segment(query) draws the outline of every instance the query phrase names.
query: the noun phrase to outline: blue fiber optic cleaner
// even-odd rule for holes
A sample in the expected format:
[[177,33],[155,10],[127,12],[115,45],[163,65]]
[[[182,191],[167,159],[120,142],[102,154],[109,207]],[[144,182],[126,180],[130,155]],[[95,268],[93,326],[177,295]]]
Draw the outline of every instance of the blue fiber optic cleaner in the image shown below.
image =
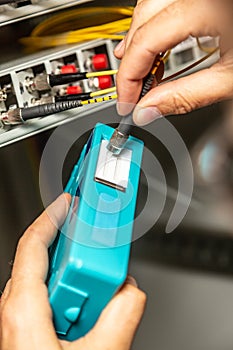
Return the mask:
[[135,137],[129,136],[123,150],[119,156],[114,156],[107,149],[107,145],[112,136],[114,129],[107,125],[97,124],[84,147],[78,161],[64,190],[72,195],[71,205],[66,219],[50,251],[50,265],[48,277],[48,284],[49,298],[53,313],[53,318],[56,331],[60,339],[73,340],[86,334],[94,325],[103,309],[125,281],[127,274],[133,226],[143,149],[143,142]]

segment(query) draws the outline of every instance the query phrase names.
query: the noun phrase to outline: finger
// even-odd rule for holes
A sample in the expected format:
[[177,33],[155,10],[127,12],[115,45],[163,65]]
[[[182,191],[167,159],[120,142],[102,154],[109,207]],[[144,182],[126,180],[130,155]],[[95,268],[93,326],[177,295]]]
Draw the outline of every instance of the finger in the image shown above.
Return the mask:
[[[2,329],[2,338],[6,349],[18,349],[19,344],[23,344],[25,350],[33,348],[51,348],[56,349],[57,339],[52,320],[52,312],[49,304],[47,288],[44,282],[47,274],[48,262],[48,247],[52,242],[55,236],[57,229],[56,225],[51,221],[50,214],[56,212],[56,224],[61,224],[65,218],[70,197],[69,195],[62,195],[30,226],[20,240],[18,245],[12,273],[11,288],[4,306],[1,317],[5,320]],[[25,342],[25,333],[27,333],[27,342]]]
[[125,284],[129,284],[137,288],[138,286],[136,279],[132,276],[130,275],[128,275],[125,282],[123,286],[123,288]]
[[120,41],[117,45],[114,50],[114,54],[117,59],[122,59],[125,49],[125,47],[126,37]]
[[162,116],[174,114],[182,114],[187,113],[195,109],[226,99],[233,97],[233,82],[232,78],[233,68],[233,58],[224,60],[226,64],[218,63],[210,68],[165,84],[152,89],[147,95],[140,100],[137,107],[135,108],[133,117],[134,121],[137,125],[145,125]]
[[12,272],[12,278],[10,294],[8,299],[10,300],[15,309],[17,309],[20,316],[25,319],[25,323],[34,324],[33,321],[41,323],[39,327],[43,325],[48,321],[52,328],[51,315],[51,311],[48,300],[47,288],[44,282],[47,276],[48,264],[48,248],[54,239],[57,231],[57,226],[51,221],[50,217],[51,213],[56,213],[57,225],[62,223],[66,215],[70,196],[63,194],[50,206],[44,211],[26,231],[20,240],[17,249]]
[[20,240],[18,245],[12,272],[12,289],[16,281],[21,281],[27,283],[27,287],[30,282],[33,286],[33,282],[41,280],[44,281],[46,277],[48,264],[48,248],[55,238],[57,230],[64,220],[67,214],[70,199],[70,195],[66,194],[63,194],[56,199],[35,221],[26,231]]
[[[114,350],[129,350],[136,331],[144,311],[146,299],[145,294],[129,282],[125,284],[119,292],[114,297],[103,311],[98,320],[95,326],[82,340],[83,344],[88,348],[88,344],[95,344],[95,350],[105,350],[109,349]],[[80,340],[73,343],[74,350],[79,343],[80,346]]]
[[11,287],[11,280],[10,278],[7,282],[3,292],[0,298],[0,307],[2,308],[4,306],[5,302],[7,299],[9,295]]
[[179,0],[176,1],[154,16],[146,23],[136,30],[129,46],[122,60],[117,76],[117,81],[118,101],[136,104],[139,97],[142,85],[142,80],[148,73],[151,68],[153,62],[156,55],[169,49],[186,39],[190,35],[196,36],[203,35],[209,35],[213,36],[218,34],[216,27],[216,14],[212,7],[211,2],[200,0],[192,1]]
[[129,45],[133,36],[135,32],[139,27],[145,23],[153,16],[158,13],[167,6],[174,2],[176,0],[149,0],[149,1],[142,0],[137,2],[137,6],[135,7],[129,32],[128,32],[126,36],[119,44],[115,49],[114,52],[115,56],[119,59],[122,59],[123,56],[125,51]]

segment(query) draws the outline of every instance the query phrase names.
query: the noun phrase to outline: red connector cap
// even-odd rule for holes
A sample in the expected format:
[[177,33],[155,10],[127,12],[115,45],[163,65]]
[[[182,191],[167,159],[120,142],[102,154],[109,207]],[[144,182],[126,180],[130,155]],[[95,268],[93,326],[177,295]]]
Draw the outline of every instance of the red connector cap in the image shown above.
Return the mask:
[[73,73],[77,72],[77,67],[73,64],[69,64],[65,65],[60,68],[61,74]]
[[73,86],[68,86],[66,89],[66,93],[69,95],[75,94],[79,94],[83,92],[83,91],[80,85],[77,85]]
[[107,89],[111,87],[112,85],[112,77],[111,79],[110,75],[103,75],[102,77],[98,77],[98,88],[102,90],[103,89]]
[[93,55],[91,59],[92,59],[92,66],[94,70],[102,70],[107,69],[109,64],[108,63],[108,59],[106,54],[97,54]]
[[107,75],[106,76],[102,76],[98,77],[98,88],[101,89],[106,89],[111,87],[112,85],[112,81],[111,76]]

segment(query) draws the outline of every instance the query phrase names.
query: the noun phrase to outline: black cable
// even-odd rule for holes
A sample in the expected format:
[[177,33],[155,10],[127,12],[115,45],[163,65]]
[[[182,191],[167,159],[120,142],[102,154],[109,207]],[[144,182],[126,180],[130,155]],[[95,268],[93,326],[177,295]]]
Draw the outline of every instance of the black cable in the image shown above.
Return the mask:
[[156,75],[150,72],[145,79],[143,85],[142,89],[139,100],[140,99],[148,93],[151,89],[155,80],[156,76]]
[[49,115],[64,111],[78,107],[82,106],[82,105],[79,99],[75,101],[62,101],[49,104],[45,104],[21,109],[21,117],[23,121],[40,117],[50,116]]
[[86,74],[88,73],[86,72],[76,72],[76,73],[58,74],[54,74],[48,75],[48,81],[50,86],[53,87],[55,86],[67,84],[81,80],[87,79]]
[[90,93],[83,93],[79,94],[73,94],[61,96],[55,96],[55,100],[56,102],[63,101],[74,101],[78,99],[79,100],[86,100],[90,98],[91,97]]
[[[164,57],[165,53],[166,52],[161,52],[156,58],[154,62],[153,67],[152,69],[144,79],[142,88],[139,100],[149,92],[153,86],[153,84],[156,78],[157,69],[158,69],[162,62],[162,58]],[[130,114],[124,117],[122,117],[121,122],[120,122],[118,127],[117,128],[118,131],[124,135],[129,136],[131,128],[134,125],[133,120],[132,111]]]
[[[121,118],[121,122],[119,124],[117,128],[119,132],[125,135],[129,135],[132,127],[134,125],[133,120],[132,113]],[[150,91],[152,87],[156,77],[155,74],[154,74],[150,72],[144,80],[143,87],[140,95],[140,99],[148,92]]]

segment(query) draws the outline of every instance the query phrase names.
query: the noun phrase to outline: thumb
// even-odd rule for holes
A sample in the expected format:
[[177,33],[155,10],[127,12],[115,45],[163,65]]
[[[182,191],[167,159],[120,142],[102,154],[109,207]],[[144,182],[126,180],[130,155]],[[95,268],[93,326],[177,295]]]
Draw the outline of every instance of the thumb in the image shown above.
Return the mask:
[[84,349],[88,349],[90,344],[90,350],[94,346],[95,350],[105,350],[109,349],[114,350],[129,350],[144,310],[146,299],[145,293],[130,283],[125,283],[121,289],[108,304],[101,314],[94,328],[84,337],[72,343],[75,350],[75,343],[80,346],[80,340],[82,340]]
[[157,86],[146,94],[138,103],[134,111],[133,117],[134,121],[137,125],[145,125],[162,116],[177,114],[184,114],[201,107],[226,99],[233,97],[233,82],[232,78],[233,64],[230,59],[224,64],[217,63],[210,68],[202,70],[198,72],[182,78]]

